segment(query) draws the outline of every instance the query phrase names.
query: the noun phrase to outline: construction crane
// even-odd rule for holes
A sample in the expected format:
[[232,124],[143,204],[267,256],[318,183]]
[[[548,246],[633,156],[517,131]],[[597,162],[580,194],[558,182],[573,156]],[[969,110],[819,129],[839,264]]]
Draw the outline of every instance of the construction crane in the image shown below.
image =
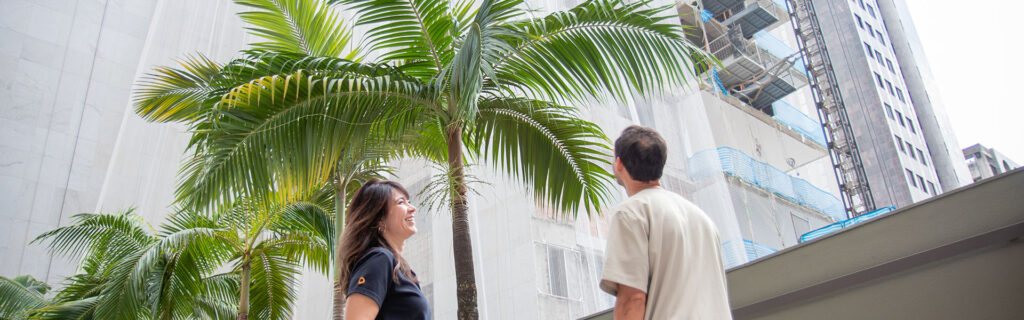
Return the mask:
[[812,0],[786,0],[787,8],[800,51],[809,75],[809,82],[813,97],[824,131],[834,171],[839,185],[847,215],[852,218],[875,210],[875,205],[844,103],[819,24]]

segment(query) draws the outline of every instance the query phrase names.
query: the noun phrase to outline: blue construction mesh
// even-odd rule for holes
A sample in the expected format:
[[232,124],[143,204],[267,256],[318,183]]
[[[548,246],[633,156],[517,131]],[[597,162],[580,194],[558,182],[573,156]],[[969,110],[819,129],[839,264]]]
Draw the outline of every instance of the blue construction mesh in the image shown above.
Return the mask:
[[820,123],[782,100],[772,103],[774,114],[773,118],[785,125],[823,146],[826,146],[826,142],[823,129]]
[[[791,176],[780,170],[763,162],[758,161],[738,150],[728,147],[721,147],[695,153],[688,161],[688,168],[690,176],[699,181],[712,176],[716,173],[722,172],[770,191],[780,196],[823,213],[837,220],[846,219],[845,210],[841,201],[831,194],[814,186],[805,180]],[[716,157],[718,161],[718,166],[713,163]]]
[[849,219],[831,224],[827,226],[811,231],[801,236],[799,240],[801,243],[812,240],[854,225],[859,224],[885,214],[896,209],[891,206],[889,206]]
[[[753,36],[756,41],[757,45],[779,59],[784,59],[792,55],[798,51],[792,48],[781,40],[777,38],[769,32],[763,30],[756,33]],[[802,73],[807,74],[807,71],[802,59],[795,57],[796,61],[793,67]]]
[[723,261],[727,269],[740,265],[749,261],[753,261],[777,252],[777,250],[747,239],[742,239],[745,257],[739,257],[733,250],[729,250],[729,246],[732,244],[732,240],[722,243],[723,251]]
[[712,13],[706,10],[701,10],[700,14],[701,16],[702,22],[707,22],[711,20],[714,16]]

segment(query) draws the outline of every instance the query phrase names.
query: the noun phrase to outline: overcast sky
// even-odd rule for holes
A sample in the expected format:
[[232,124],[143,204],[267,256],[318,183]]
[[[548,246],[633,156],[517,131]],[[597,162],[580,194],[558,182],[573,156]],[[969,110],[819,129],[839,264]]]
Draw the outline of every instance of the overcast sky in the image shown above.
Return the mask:
[[1019,164],[1024,165],[1024,64],[1024,28],[1021,23],[1024,18],[1024,2],[1013,0],[977,0],[967,1],[935,0],[906,0],[923,46],[925,50],[954,130],[962,148],[978,143],[1000,151]]

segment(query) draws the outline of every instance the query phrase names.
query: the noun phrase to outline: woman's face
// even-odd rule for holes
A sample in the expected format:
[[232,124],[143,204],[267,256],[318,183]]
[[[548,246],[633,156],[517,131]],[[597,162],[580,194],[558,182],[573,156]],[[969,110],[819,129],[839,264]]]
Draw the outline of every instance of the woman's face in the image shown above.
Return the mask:
[[415,216],[416,208],[410,203],[408,198],[404,194],[397,190],[393,190],[388,205],[388,211],[384,219],[384,230],[386,238],[398,239],[403,240],[407,239],[417,232],[415,224]]

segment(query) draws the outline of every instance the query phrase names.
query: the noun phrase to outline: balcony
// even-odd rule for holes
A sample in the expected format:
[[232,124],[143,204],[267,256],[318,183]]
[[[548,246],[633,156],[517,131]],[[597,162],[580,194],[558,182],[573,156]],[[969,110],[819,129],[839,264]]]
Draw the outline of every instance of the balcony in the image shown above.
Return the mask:
[[807,76],[796,68],[799,62],[798,57],[794,56],[780,58],[753,42],[740,37],[735,29],[709,43],[708,48],[712,54],[720,60],[725,68],[724,72],[719,72],[719,78],[726,89],[748,104],[771,115],[772,113],[771,104],[793,92],[798,88],[808,84]]
[[742,31],[743,36],[748,39],[758,32],[767,28],[772,27],[776,24],[784,21],[788,14],[785,7],[780,8],[776,3],[771,0],[760,0],[756,1],[751,1],[741,10],[732,15],[724,15],[725,19],[721,22],[726,25],[737,25]]

